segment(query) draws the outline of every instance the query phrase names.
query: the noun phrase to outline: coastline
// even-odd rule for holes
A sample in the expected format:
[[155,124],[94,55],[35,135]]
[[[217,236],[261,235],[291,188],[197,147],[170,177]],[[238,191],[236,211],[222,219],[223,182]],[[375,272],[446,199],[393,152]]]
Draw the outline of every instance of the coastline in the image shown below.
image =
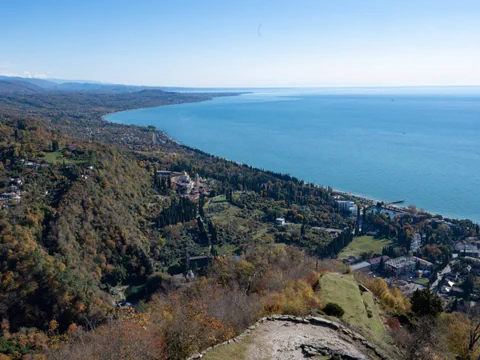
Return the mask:
[[[145,109],[149,109],[162,107],[169,106],[183,105],[192,104],[211,101],[218,97],[223,97],[238,96],[246,94],[250,94],[252,92],[227,92],[223,93],[219,92],[212,93],[194,92],[177,92],[183,94],[187,94],[202,95],[206,97],[205,99],[200,99],[197,101],[189,101],[171,104],[158,105],[154,106],[146,107],[141,107],[123,110],[113,111],[105,114],[101,116],[101,119],[108,122],[113,122],[106,119],[107,116],[114,114],[121,113],[125,113]],[[130,125],[141,127],[146,127],[142,126],[133,124],[128,124],[116,123],[124,125],[132,126]],[[163,131],[159,129],[156,130],[161,131]],[[175,92],[169,92],[172,93],[177,93]]]
[[[381,199],[377,199],[363,195],[354,193],[347,191],[333,188],[335,187],[315,184],[313,185],[324,188],[329,187],[333,190],[332,191],[343,196],[349,197],[358,201],[367,203],[371,206],[381,202],[386,204],[395,211],[408,213],[410,205],[417,206],[414,204],[409,204],[406,206],[400,206],[396,204],[389,204],[389,202]],[[177,140],[167,134],[164,130],[155,127],[155,131],[162,135],[166,139],[171,142],[188,150],[199,151],[211,157],[222,159],[239,165],[251,166],[251,165],[232,160],[210,153],[198,148],[192,147]],[[480,223],[474,220],[467,218],[460,218],[442,215],[441,213],[425,210],[422,208],[417,208],[418,213],[425,214],[435,217],[440,217],[446,220],[464,221],[465,220],[470,221],[474,224]],[[148,108],[137,108],[135,109],[131,109],[113,112],[103,115],[101,119],[107,122],[119,124],[127,126],[135,126],[141,128],[146,128],[146,126],[130,124],[119,123],[106,119],[107,116],[118,113],[134,111]],[[213,98],[192,102],[188,102],[177,104],[155,106],[150,108],[177,105],[184,105],[192,103],[212,101],[214,97]],[[238,96],[245,93],[233,93],[228,95],[222,95],[225,96]],[[259,170],[274,171],[274,170],[263,169],[253,166],[252,167]],[[294,177],[296,175],[287,174]]]

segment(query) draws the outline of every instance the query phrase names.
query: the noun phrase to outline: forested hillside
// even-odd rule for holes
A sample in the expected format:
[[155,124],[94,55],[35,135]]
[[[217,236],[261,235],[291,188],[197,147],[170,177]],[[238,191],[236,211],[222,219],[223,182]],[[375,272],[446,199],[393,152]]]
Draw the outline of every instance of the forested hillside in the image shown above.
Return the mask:
[[[186,257],[243,254],[251,247],[276,242],[300,245],[312,254],[325,252],[331,241],[328,233],[312,229],[312,226],[349,226],[349,222],[336,211],[329,190],[306,184],[294,178],[239,165],[178,145],[156,130],[107,123],[101,118],[105,113],[136,107],[205,100],[205,95],[180,95],[162,92],[145,91],[132,94],[101,94],[69,93],[1,96],[0,101],[0,183],[2,210],[0,225],[0,315],[5,333],[2,350],[14,358],[44,346],[37,336],[21,344],[16,340],[28,328],[30,334],[52,332],[63,334],[72,326],[96,327],[115,312],[119,289],[126,286],[140,291],[134,299],[149,299],[151,294],[160,288],[165,274],[177,274],[186,270]],[[199,177],[202,187],[197,195],[186,195],[178,184],[158,177],[157,171],[162,169]],[[275,225],[275,219],[282,215],[295,226],[288,230]]]
[[[293,177],[234,163],[176,143],[152,126],[146,128],[109,123],[102,118],[107,113],[135,108],[204,100],[225,94],[181,94],[146,90],[133,93],[60,93],[10,94],[0,96],[0,320],[1,324],[0,359],[53,359],[110,358],[122,342],[121,359],[181,359],[240,333],[259,317],[270,314],[306,315],[327,309],[330,302],[343,304],[347,313],[343,321],[383,335],[378,345],[395,358],[400,350],[408,352],[419,346],[426,351],[435,343],[431,338],[417,346],[414,340],[424,325],[410,309],[410,302],[380,279],[358,279],[374,293],[382,307],[373,311],[371,297],[365,307],[364,325],[350,312],[340,288],[336,288],[320,277],[327,272],[350,273],[349,267],[333,260],[358,235],[372,232],[394,244],[383,249],[383,255],[395,256],[408,255],[416,232],[423,235],[417,254],[433,262],[431,282],[449,262],[456,243],[479,234],[479,228],[469,221],[447,220],[412,209],[394,218],[382,211],[382,204],[356,215],[339,211],[333,189],[305,183]],[[476,297],[471,273],[467,296],[448,307],[454,311]],[[436,324],[441,334],[447,326],[459,326],[454,315],[446,314]],[[476,323],[468,318],[458,339],[468,339],[465,334],[475,330]],[[467,275],[475,262],[465,257],[456,266]],[[462,353],[451,338],[448,355]],[[476,342],[465,351],[472,355],[478,348]],[[349,276],[349,289],[358,288]],[[366,259],[376,254],[359,254]]]

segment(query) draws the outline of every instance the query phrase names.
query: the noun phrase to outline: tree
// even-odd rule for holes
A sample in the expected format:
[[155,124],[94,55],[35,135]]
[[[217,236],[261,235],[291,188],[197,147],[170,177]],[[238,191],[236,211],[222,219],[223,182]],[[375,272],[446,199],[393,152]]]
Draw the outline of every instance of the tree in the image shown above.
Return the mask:
[[52,151],[58,151],[59,149],[59,145],[58,140],[52,140],[51,147],[52,147]]
[[475,279],[473,275],[470,272],[464,281],[462,287],[464,291],[464,295],[466,298],[470,297],[470,296],[474,290],[475,284]]
[[334,316],[339,318],[343,316],[344,312],[344,310],[341,306],[336,303],[330,303],[327,303],[323,310],[327,315]]
[[423,290],[416,290],[413,295],[411,301],[412,306],[412,310],[416,315],[421,316],[430,316],[435,317],[442,312],[443,312],[443,308],[441,299],[439,296],[428,289]]
[[385,264],[384,257],[382,254],[381,259],[379,264],[379,268],[378,266],[377,271],[381,273],[384,272]]
[[479,310],[478,308],[474,308],[473,310],[469,312],[468,316],[470,320],[469,328],[468,333],[469,333],[468,340],[468,354],[472,354],[475,350],[477,346],[480,339],[480,321]]

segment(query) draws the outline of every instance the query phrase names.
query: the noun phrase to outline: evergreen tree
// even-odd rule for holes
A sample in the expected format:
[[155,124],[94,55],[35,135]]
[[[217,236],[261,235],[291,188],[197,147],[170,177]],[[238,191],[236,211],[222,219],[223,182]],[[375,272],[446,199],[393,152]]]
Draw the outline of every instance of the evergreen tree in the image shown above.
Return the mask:
[[383,273],[385,268],[385,263],[383,255],[382,256],[379,264],[378,271],[378,272]]
[[51,147],[52,147],[52,151],[58,151],[59,149],[59,145],[58,140],[52,140]]
[[473,293],[475,286],[475,278],[473,274],[469,273],[465,279],[462,285],[463,291],[464,289],[464,294],[465,298],[469,298],[472,293]]
[[416,315],[421,316],[430,316],[435,317],[443,311],[442,301],[438,294],[434,293],[428,289],[423,290],[416,290],[413,295],[411,300],[412,306],[412,310]]

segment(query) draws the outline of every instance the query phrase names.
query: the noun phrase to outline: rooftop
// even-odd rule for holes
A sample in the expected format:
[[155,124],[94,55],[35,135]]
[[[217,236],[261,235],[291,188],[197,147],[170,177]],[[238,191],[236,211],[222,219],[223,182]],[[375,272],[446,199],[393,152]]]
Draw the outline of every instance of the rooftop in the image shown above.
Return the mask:
[[370,267],[371,264],[365,261],[358,263],[351,266],[351,270],[354,271],[362,269],[368,267]]
[[394,259],[390,259],[387,261],[386,262],[387,265],[396,268],[400,268],[412,265],[414,262],[415,264],[415,260],[409,257],[402,256]]
[[383,258],[384,261],[386,261],[390,259],[390,257],[385,255],[383,256],[381,256],[370,259],[368,261],[370,264],[375,265],[380,263],[382,258]]

